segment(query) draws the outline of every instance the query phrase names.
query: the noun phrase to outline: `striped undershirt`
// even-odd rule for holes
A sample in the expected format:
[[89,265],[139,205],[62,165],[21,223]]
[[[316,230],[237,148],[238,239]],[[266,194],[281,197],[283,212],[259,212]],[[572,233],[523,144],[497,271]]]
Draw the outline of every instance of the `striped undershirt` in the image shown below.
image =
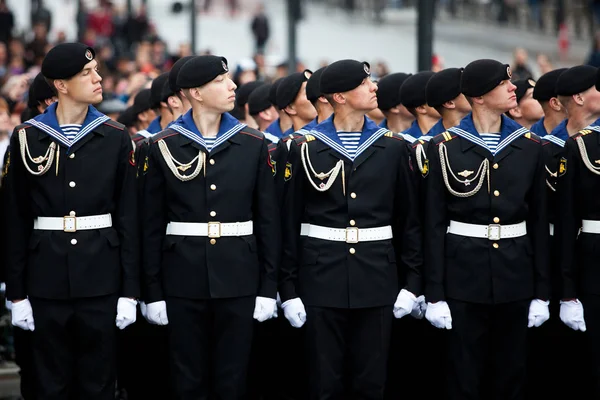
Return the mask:
[[491,152],[491,153],[495,155],[498,145],[499,144],[501,135],[498,133],[480,133],[481,138],[482,138]]
[[362,132],[337,132],[339,138],[341,142],[345,149],[352,158],[354,158],[361,139]]
[[69,141],[73,141],[77,135],[80,131],[82,126],[81,124],[67,124],[63,125],[60,125],[60,127],[63,132]]
[[214,146],[217,137],[204,137],[204,139],[206,146],[207,150],[210,152]]

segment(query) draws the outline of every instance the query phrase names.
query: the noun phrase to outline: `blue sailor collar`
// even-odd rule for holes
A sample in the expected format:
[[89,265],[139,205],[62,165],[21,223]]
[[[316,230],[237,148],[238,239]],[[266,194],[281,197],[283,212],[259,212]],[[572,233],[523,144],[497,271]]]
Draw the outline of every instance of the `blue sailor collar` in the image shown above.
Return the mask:
[[531,126],[530,131],[541,137],[548,135],[548,133],[544,125],[545,116],[541,118],[541,119]]
[[390,130],[384,128],[380,128],[377,124],[365,116],[361,138],[358,147],[354,156],[352,156],[347,152],[338,135],[333,122],[335,114],[313,128],[309,133],[314,136],[348,159],[353,161],[372,144]]
[[428,141],[439,134],[440,134],[446,131],[446,130],[443,124],[443,120],[440,118],[436,124],[428,131],[426,135],[421,136],[419,139],[421,140]]
[[566,141],[569,137],[568,132],[566,127],[569,119],[565,119],[560,123],[552,130],[550,134],[543,136],[543,139],[554,143],[561,147],[565,147]]
[[279,138],[285,137],[280,127],[280,120],[278,117],[274,122],[269,125],[265,131],[266,132],[271,134]]
[[316,118],[297,131],[295,133],[302,135],[306,135],[307,134],[314,128],[318,125],[317,122]]
[[162,117],[158,116],[151,122],[147,129],[148,132],[152,134],[155,134],[161,131],[162,130],[160,122]]
[[[506,116],[502,114],[501,119],[500,140],[495,153],[493,153],[494,156],[498,154],[512,142],[529,131],[529,130],[523,127]],[[484,148],[490,151],[487,145],[474,126],[471,112],[464,118],[463,118],[458,126],[450,128],[448,130],[467,140]]]
[[[197,143],[209,152],[205,142],[204,138],[197,128],[193,120],[192,110],[190,110],[173,123],[170,128],[177,131],[191,140]],[[247,126],[241,123],[235,118],[228,113],[223,113],[221,119],[219,129],[216,140],[212,148],[215,149],[245,127]]]
[[111,119],[109,117],[99,112],[97,109],[90,105],[87,114],[79,132],[73,140],[69,140],[60,127],[56,117],[56,108],[59,103],[55,102],[48,107],[43,113],[25,122],[36,127],[55,139],[61,144],[68,148],[69,148],[106,121]]
[[388,123],[387,118],[384,118],[380,124],[379,123],[379,127],[389,129],[388,127]]

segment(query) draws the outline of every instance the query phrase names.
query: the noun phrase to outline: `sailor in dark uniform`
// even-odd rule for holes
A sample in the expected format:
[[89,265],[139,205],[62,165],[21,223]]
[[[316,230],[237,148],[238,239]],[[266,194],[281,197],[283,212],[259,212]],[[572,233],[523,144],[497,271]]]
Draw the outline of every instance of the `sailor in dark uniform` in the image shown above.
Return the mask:
[[250,94],[248,98],[248,112],[250,117],[254,120],[258,130],[262,132],[270,143],[276,145],[281,138],[265,131],[271,124],[278,119],[278,114],[276,109],[272,104],[269,97],[270,96],[271,84],[263,83]]
[[[425,186],[425,214],[424,233],[426,317],[435,327],[449,330],[448,345],[448,399],[522,399],[525,381],[527,327],[538,327],[549,318],[548,306],[550,294],[548,240],[549,236],[546,203],[544,157],[540,139],[503,114],[516,106],[515,86],[510,83],[510,67],[495,60],[477,60],[466,66],[462,74],[461,89],[474,110],[458,124],[429,142]],[[490,385],[482,390],[484,376],[489,376]]]
[[533,79],[528,78],[526,79],[516,80],[512,82],[516,87],[515,93],[517,97],[517,106],[506,113],[507,116],[512,119],[520,125],[528,129],[544,117],[544,112],[539,102],[533,98],[533,93],[536,83]]
[[280,139],[281,139],[286,131],[291,128],[292,122],[288,115],[282,110],[277,108],[277,89],[284,78],[280,78],[273,82],[271,86],[269,95],[269,99],[271,103],[276,109],[279,115],[278,119],[273,122],[269,125],[265,131],[266,132],[275,136]]
[[317,125],[330,117],[333,113],[333,109],[332,107],[322,94],[320,90],[320,80],[323,72],[326,67],[322,67],[312,73],[307,82],[306,89],[306,94],[307,98],[313,105],[317,112],[316,123]]
[[7,239],[7,298],[13,302],[12,321],[17,328],[33,331],[33,350],[36,372],[37,399],[114,399],[116,374],[115,361],[115,323],[121,330],[136,321],[136,299],[139,295],[139,245],[137,217],[136,166],[131,140],[124,127],[100,113],[92,105],[102,101],[101,78],[98,74],[94,50],[83,44],[65,43],[56,46],[48,52],[42,64],[42,73],[58,94],[58,102],[53,104],[42,114],[15,128],[10,145],[10,157],[4,168],[7,209],[11,210],[5,218],[11,233]]
[[537,81],[533,91],[533,98],[539,102],[543,110],[544,115],[541,119],[531,126],[530,131],[541,137],[545,137],[549,133],[561,122],[568,117],[565,108],[558,99],[556,91],[556,83],[559,76],[568,68],[562,68],[550,71],[540,77]]
[[471,107],[469,103],[461,92],[460,85],[463,68],[448,68],[438,72],[429,79],[426,88],[426,99],[429,106],[434,108],[440,114],[441,118],[430,130],[426,136],[433,137],[444,132],[451,127],[457,126],[464,117],[471,112]]
[[403,104],[415,118],[410,128],[403,132],[403,136],[427,141],[431,138],[427,134],[433,126],[437,123],[440,118],[439,114],[434,108],[427,105],[426,87],[429,80],[435,73],[430,71],[423,71],[410,76],[404,81],[400,90],[400,97]]
[[157,116],[146,129],[152,135],[161,131],[167,127],[167,125],[173,121],[173,116],[167,104],[167,99],[164,95],[164,86],[168,81],[169,73],[165,72],[154,79],[151,85],[151,106]]
[[385,117],[380,126],[388,129],[395,133],[400,133],[409,129],[415,118],[402,103],[400,95],[400,89],[405,80],[412,75],[404,73],[392,73],[379,80],[377,94],[379,108],[383,113]]
[[249,113],[248,99],[253,90],[266,83],[262,81],[252,81],[242,85],[237,88],[236,93],[236,105],[237,111],[241,118],[238,118],[242,124],[243,123],[252,128],[258,129],[258,126],[254,120]]

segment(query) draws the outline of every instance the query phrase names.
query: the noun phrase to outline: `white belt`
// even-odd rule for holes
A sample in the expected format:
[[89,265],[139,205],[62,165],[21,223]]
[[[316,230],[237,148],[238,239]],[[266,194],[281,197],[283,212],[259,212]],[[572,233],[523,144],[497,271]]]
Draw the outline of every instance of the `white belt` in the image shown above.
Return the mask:
[[341,228],[332,228],[309,224],[301,224],[301,236],[306,236],[319,239],[351,243],[385,240],[393,238],[392,228],[388,224],[388,226],[372,228],[362,228],[360,229],[355,227]]
[[104,215],[99,215],[79,217],[72,216],[56,217],[35,217],[33,230],[46,230],[70,232],[71,233],[80,230],[91,230],[112,227],[112,219],[111,214],[102,214]]
[[522,222],[517,224],[507,225],[492,224],[488,225],[483,225],[463,223],[455,221],[450,221],[450,224],[446,233],[451,233],[457,235],[478,238],[486,238],[489,240],[497,240],[525,236],[527,233],[526,222]]
[[586,233],[596,234],[600,234],[600,221],[596,220],[582,220],[582,227],[581,232]]
[[549,228],[550,236],[554,236],[554,224],[550,223],[549,226]]
[[245,222],[224,223],[216,222],[200,223],[178,222],[169,222],[167,226],[166,233],[167,235],[190,236],[199,236],[213,238],[243,236],[253,235],[253,221],[247,221]]

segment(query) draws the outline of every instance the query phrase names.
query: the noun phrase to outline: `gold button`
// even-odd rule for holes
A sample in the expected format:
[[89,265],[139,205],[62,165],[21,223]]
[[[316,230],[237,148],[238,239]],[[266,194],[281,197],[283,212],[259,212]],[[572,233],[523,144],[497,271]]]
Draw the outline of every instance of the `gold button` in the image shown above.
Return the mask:
[[493,222],[497,224],[501,221],[500,220],[498,217],[494,217]]
[[349,250],[350,254],[355,254],[355,252],[356,252],[354,248],[350,248]]
[[350,196],[352,197],[350,198],[356,199],[357,196],[356,193],[352,192]]
[[216,240],[215,239],[211,239],[210,242],[211,245],[215,245],[216,244]]
[[501,193],[497,190],[494,191],[494,196],[498,197],[500,194]]
[[69,155],[70,160],[71,159],[75,158],[75,153],[73,153]]
[[76,245],[78,243],[77,239],[72,239],[71,242],[72,245]]
[[350,220],[350,224],[351,226],[355,226],[356,224],[355,220]]
[[496,249],[500,248],[499,247],[499,244],[497,243],[493,243],[493,247]]
[[76,184],[74,181],[71,181],[69,184],[70,187],[73,188],[77,185]]
[[496,162],[493,166],[493,169],[498,169],[499,167],[499,166]]
[[216,191],[216,185],[212,184],[210,187],[210,189],[214,191],[215,189]]
[[215,217],[217,215],[215,211],[211,211],[210,214],[211,217]]
[[209,162],[212,166],[213,165],[215,164],[215,160],[214,159],[210,159]]
[[72,217],[75,217],[76,215],[75,211],[70,211],[69,215]]

